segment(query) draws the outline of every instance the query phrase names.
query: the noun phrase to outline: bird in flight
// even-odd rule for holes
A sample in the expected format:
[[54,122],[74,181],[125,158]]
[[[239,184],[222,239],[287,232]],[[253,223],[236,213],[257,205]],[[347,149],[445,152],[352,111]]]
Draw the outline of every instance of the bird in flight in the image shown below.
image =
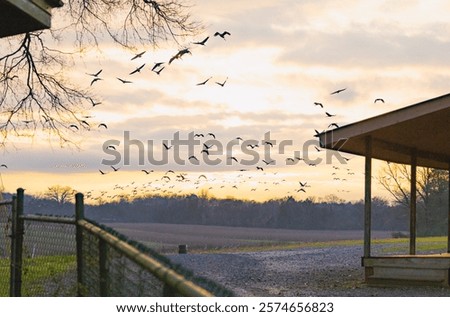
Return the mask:
[[192,43],[194,44],[201,45],[206,45],[204,44],[208,41],[209,37],[210,36],[207,37],[201,41],[197,42]]
[[272,147],[273,147],[273,143],[268,141],[264,141],[264,143],[262,144],[269,145]]
[[167,150],[168,150],[173,147],[171,146],[169,146],[165,143],[163,143],[164,148]]
[[76,128],[74,129],[79,130],[78,126],[74,124],[69,125],[69,128]]
[[215,139],[216,138],[215,134],[211,133],[208,133],[209,136],[211,136]]
[[142,169],[141,171],[147,174],[147,175],[151,173],[150,172],[154,171],[153,170],[147,171],[149,170]]
[[264,160],[261,161],[263,162],[267,165],[269,165],[275,162],[275,160],[268,161]]
[[209,153],[208,149],[204,149],[199,153],[206,153],[206,155],[209,155]]
[[229,157],[228,158],[228,159],[233,160],[237,162],[239,161],[233,156]]
[[103,175],[107,174],[106,173],[99,169],[99,172]]
[[87,75],[95,77],[98,77],[99,75],[102,71],[102,70],[101,68],[98,72],[90,74],[88,72]]
[[118,77],[116,78],[124,84],[131,83],[133,82],[126,80],[125,80]]
[[161,75],[159,74],[161,73],[164,68],[165,70],[165,67],[163,67],[159,69],[154,71],[157,75]]
[[225,36],[228,35],[228,36],[232,35],[229,33],[231,32],[225,31],[221,33],[219,32],[215,32],[214,36],[219,36],[225,40]]
[[131,75],[141,71],[141,70],[145,65],[145,63],[143,64],[135,69],[135,70],[130,73],[129,75]]
[[119,170],[121,168],[115,168],[114,166],[110,166],[115,172]]
[[90,96],[89,99],[91,102],[93,107],[95,107],[97,105],[101,104],[101,102],[95,102]]
[[331,114],[327,112],[324,113],[328,116],[326,117],[332,117],[336,116],[336,115]]
[[137,54],[132,57],[131,60],[138,59],[136,58],[141,58],[146,51],[144,51],[142,52]]
[[308,182],[303,183],[299,181],[300,186],[302,187],[306,187],[307,183]]
[[317,152],[320,152],[323,151],[316,146],[314,146]]
[[221,85],[219,86],[223,87],[227,81],[228,77],[224,80],[226,81],[220,82],[216,82],[216,84]]
[[264,171],[264,169],[262,167],[258,166],[255,168],[258,170]]
[[208,178],[203,174],[199,176],[198,179],[200,179],[202,177],[206,179]]
[[323,108],[323,104],[319,102],[314,102],[315,107],[316,106],[321,106],[319,107]]
[[205,80],[202,82],[196,84],[197,86],[204,85],[213,77],[209,77],[209,78]]
[[190,156],[188,159],[188,160],[195,159],[193,160],[199,161],[194,155]]
[[339,128],[339,125],[335,123],[331,123],[328,127],[329,128],[334,126],[335,128]]
[[374,103],[375,103],[379,101],[383,103],[385,103],[384,99],[380,98],[376,98],[374,101]]
[[151,70],[154,71],[159,67],[163,65],[165,63],[163,62],[156,62],[152,68]]
[[298,192],[305,192],[306,194],[306,191],[302,188],[301,188],[296,191]]
[[338,94],[346,90],[348,88],[342,88],[344,89],[339,89],[331,93],[331,95],[336,94]]
[[2,164],[1,166],[0,164],[0,167],[8,168],[6,164]]
[[198,133],[200,134],[195,134],[194,137],[204,137],[204,134]]
[[98,128],[103,127],[106,129],[108,128],[106,124],[104,123],[100,123],[98,126]]
[[91,81],[90,86],[91,86],[96,82],[100,80],[102,80],[102,78],[98,77],[96,77]]
[[189,53],[190,54],[192,54],[188,48],[184,48],[186,49],[183,49],[177,52],[177,54],[176,54],[170,58],[169,63],[170,64],[176,59],[180,59],[182,56]]

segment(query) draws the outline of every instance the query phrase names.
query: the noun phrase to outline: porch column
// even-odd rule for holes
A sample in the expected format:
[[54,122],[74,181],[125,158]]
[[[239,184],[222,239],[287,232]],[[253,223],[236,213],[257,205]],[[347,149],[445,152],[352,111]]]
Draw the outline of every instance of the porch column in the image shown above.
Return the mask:
[[364,258],[370,257],[371,253],[371,204],[372,206],[371,197],[371,188],[372,166],[372,140],[371,136],[367,136],[365,142],[366,140],[365,149],[365,198],[364,221]]
[[415,149],[413,149],[411,155],[411,173],[410,196],[410,240],[409,251],[410,255],[416,254],[416,213],[417,187],[416,189],[417,183],[417,153]]
[[449,162],[449,166],[448,170],[449,174],[448,191],[448,216],[447,220],[448,224],[448,231],[447,248],[447,253],[450,253],[450,164]]

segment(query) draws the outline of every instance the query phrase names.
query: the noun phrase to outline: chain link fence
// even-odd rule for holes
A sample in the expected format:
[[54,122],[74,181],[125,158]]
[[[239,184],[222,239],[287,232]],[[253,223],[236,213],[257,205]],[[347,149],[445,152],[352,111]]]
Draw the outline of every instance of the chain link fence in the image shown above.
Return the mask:
[[11,217],[12,202],[8,201],[0,202],[0,296],[4,297],[9,295],[10,269],[11,241],[10,237],[11,233],[12,218]]
[[168,258],[106,226],[84,219],[83,195],[76,194],[75,218],[54,216],[23,214],[23,190],[19,190],[12,202],[0,204],[0,296],[7,296],[106,296],[123,297],[127,296],[140,297],[181,296],[233,296],[232,292],[213,281],[199,277],[177,264],[173,264]]

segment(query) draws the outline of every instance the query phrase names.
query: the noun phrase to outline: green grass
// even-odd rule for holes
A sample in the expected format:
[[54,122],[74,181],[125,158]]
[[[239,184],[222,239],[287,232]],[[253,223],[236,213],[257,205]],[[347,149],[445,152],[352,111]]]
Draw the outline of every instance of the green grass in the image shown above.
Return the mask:
[[[252,245],[244,243],[240,245],[207,249],[203,248],[193,248],[188,251],[191,253],[223,253],[246,252],[256,252],[282,250],[291,250],[301,248],[325,248],[341,246],[362,246],[364,242],[361,240],[343,240],[320,242],[280,242],[263,240],[257,241],[252,239]],[[416,240],[418,252],[443,252],[447,246],[447,237],[420,237]],[[382,248],[382,252],[398,252],[402,251],[409,246],[409,238],[389,238],[387,239],[374,239],[371,241],[372,245],[386,245],[386,247]],[[390,246],[390,244],[395,244],[394,246]]]
[[[61,278],[71,270],[76,270],[76,255],[56,255],[54,256],[43,256],[30,259],[24,259],[22,275],[22,296],[46,296],[50,295],[54,296],[58,296],[62,289],[66,289],[68,285],[63,285],[65,280]],[[0,259],[0,296],[9,296],[9,259]]]

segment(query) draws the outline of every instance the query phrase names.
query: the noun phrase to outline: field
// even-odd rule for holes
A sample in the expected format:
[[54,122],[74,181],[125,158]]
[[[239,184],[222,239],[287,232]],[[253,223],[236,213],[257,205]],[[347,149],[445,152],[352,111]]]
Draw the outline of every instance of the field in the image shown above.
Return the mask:
[[[338,245],[358,244],[362,246],[363,230],[334,231],[316,230],[296,230],[265,228],[250,228],[194,225],[151,223],[111,223],[106,224],[134,240],[138,241],[163,253],[176,253],[180,244],[187,244],[189,252],[221,252],[237,250],[242,251],[258,251],[299,247],[307,245],[320,247],[323,243]],[[390,238],[392,233],[387,231],[376,231],[371,233],[374,239],[381,239]]]

